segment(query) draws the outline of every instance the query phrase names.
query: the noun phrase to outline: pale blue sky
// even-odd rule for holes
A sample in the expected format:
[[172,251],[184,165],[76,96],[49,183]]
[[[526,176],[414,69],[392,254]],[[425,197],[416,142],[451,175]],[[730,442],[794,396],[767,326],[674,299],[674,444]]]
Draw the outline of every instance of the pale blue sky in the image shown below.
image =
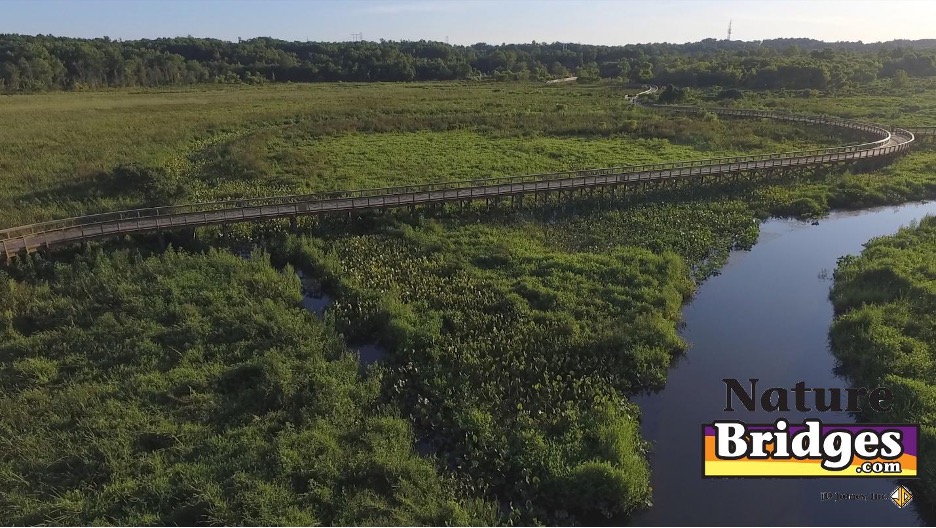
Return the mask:
[[232,40],[265,35],[288,40],[349,41],[353,33],[362,33],[365,40],[439,40],[458,44],[545,41],[579,42],[608,45],[650,42],[685,42],[711,38],[725,38],[729,19],[733,19],[733,39],[754,40],[783,37],[806,37],[829,41],[854,40],[869,42],[897,39],[936,38],[936,1],[930,0],[567,0],[101,0],[0,0],[0,33],[41,34],[82,37],[107,36],[124,39],[149,38],[192,35]]

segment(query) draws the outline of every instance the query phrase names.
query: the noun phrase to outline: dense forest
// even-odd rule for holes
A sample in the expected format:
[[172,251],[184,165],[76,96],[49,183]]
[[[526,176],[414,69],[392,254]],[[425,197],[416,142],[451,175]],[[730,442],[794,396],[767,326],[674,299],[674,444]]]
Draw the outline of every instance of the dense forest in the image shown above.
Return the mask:
[[269,38],[257,38],[236,42],[192,37],[126,41],[0,34],[0,91],[76,90],[89,88],[222,83],[453,80],[472,79],[515,80],[544,80],[574,75],[586,82],[604,78],[699,87],[715,86],[760,89],[827,89],[866,84],[880,78],[928,77],[936,75],[936,40],[879,43],[826,43],[809,39],[782,39],[748,42],[709,39],[689,44],[645,44],[618,46],[553,43],[454,46],[439,42],[417,41],[391,42],[291,42]]

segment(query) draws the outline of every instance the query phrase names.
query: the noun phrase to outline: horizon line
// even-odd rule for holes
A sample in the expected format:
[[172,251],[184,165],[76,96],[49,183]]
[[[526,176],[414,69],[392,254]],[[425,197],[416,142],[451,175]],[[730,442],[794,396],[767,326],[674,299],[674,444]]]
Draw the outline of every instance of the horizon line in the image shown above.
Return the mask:
[[423,42],[446,45],[452,47],[471,47],[479,45],[494,46],[570,44],[608,48],[616,47],[655,45],[685,45],[706,42],[735,42],[745,44],[751,44],[787,40],[806,40],[824,44],[844,44],[879,45],[902,42],[936,41],[936,37],[912,39],[894,39],[883,41],[866,42],[862,40],[844,40],[830,41],[807,37],[780,37],[750,40],[717,38],[707,38],[699,40],[680,42],[659,41],[618,44],[594,44],[586,42],[558,41],[547,42],[534,40],[527,42],[509,42],[493,43],[481,41],[470,44],[452,44],[444,41],[427,39],[332,40],[292,40],[266,35],[261,35],[243,38],[238,37],[236,41],[215,37],[187,35],[127,38],[113,38],[107,35],[91,37],[78,37],[52,34],[0,33],[0,37],[26,37],[37,38],[42,37],[81,40],[109,40],[115,42],[133,42],[188,38],[195,39],[217,41],[234,44],[260,39],[267,39],[281,42],[334,44],[349,43],[400,43]]

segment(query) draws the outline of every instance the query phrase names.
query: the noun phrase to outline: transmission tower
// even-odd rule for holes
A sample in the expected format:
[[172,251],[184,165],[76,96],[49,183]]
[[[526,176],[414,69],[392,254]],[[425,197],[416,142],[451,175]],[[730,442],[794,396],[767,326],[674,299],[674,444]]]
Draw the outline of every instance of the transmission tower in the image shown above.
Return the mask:
[[361,42],[363,39],[363,34],[361,33],[353,33],[352,32],[351,37],[352,42]]
[[730,20],[727,34],[727,40],[729,41],[731,40],[732,30],[732,24],[733,20]]

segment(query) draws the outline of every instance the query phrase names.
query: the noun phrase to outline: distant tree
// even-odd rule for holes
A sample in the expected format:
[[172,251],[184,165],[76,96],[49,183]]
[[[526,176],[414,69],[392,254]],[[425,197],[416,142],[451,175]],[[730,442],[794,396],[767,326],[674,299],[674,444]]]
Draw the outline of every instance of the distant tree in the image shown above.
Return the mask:
[[598,65],[593,62],[584,65],[576,70],[576,74],[579,82],[592,82],[597,81],[600,77],[599,69]]
[[717,98],[721,100],[729,99],[731,100],[735,100],[743,98],[743,93],[740,89],[734,88],[729,89],[723,89],[718,93]]
[[641,63],[637,71],[636,80],[640,82],[650,82],[653,78],[653,67],[652,63],[646,61]]
[[895,44],[825,43],[808,39],[777,39],[760,42],[729,42],[710,39],[688,44],[645,44],[618,46],[552,43],[456,46],[438,42],[289,42],[265,37],[236,42],[187,37],[117,42],[107,38],[88,39],[0,34],[0,91],[98,88],[108,86],[154,86],[235,81],[260,77],[269,82],[400,81],[465,79],[480,75],[505,80],[569,77],[571,70],[587,82],[599,78],[621,78],[631,82],[697,87],[719,86],[758,89],[823,89],[865,84],[879,77],[894,78],[899,69],[911,77],[936,77],[936,40],[902,41]]
[[570,73],[568,69],[561,62],[556,61],[552,63],[549,69],[549,73],[556,77],[561,78],[569,77]]
[[907,72],[901,69],[897,69],[895,73],[893,79],[892,84],[894,88],[901,89],[907,88],[909,85],[909,76]]
[[600,77],[605,78],[613,78],[620,77],[622,72],[621,67],[619,62],[615,61],[607,61],[602,63],[599,67],[599,73]]
[[535,67],[532,73],[533,78],[538,81],[545,81],[549,79],[549,73],[545,66],[539,64],[535,66]]
[[685,101],[687,94],[684,88],[675,87],[674,85],[667,85],[659,96],[659,101],[666,104],[672,104]]

